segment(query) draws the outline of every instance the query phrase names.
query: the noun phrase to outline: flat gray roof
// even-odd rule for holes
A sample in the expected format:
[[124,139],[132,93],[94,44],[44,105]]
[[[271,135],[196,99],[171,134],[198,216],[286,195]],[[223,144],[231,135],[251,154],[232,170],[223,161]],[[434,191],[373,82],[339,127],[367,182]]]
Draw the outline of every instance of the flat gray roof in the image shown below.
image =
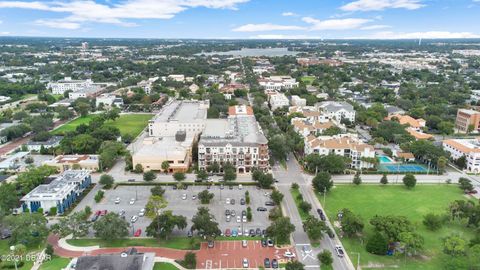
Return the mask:
[[205,102],[201,101],[185,101],[175,100],[164,106],[162,110],[158,113],[152,121],[157,122],[169,122],[173,121],[184,122],[191,122],[202,121],[206,119],[207,115],[207,111],[208,107]]

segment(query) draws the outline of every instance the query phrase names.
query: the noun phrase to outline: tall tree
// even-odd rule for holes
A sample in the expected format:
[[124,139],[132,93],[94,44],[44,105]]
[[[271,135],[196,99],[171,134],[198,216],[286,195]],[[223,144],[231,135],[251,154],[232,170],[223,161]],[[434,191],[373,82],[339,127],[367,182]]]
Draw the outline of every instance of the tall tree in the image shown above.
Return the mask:
[[333,186],[333,182],[331,179],[331,175],[327,172],[320,172],[313,178],[312,183],[313,187],[316,191],[321,193],[328,192],[331,188]]
[[118,214],[110,212],[98,220],[94,223],[93,228],[95,232],[95,236],[104,240],[109,240],[109,241],[123,238],[128,236],[129,229],[128,231],[129,226],[128,222],[121,218]]
[[11,243],[17,244],[20,243],[24,244],[30,247],[35,247],[44,242],[48,234],[47,221],[43,215],[39,213],[24,213],[14,216],[10,215],[5,218],[5,223],[12,229]]
[[280,217],[271,223],[271,224],[267,229],[267,235],[275,238],[278,244],[282,244],[287,243],[291,233],[295,232],[295,226],[290,222],[290,218],[286,217]]
[[205,207],[199,207],[197,212],[192,219],[193,227],[192,225],[192,230],[196,230],[201,235],[208,239],[213,239],[217,237],[217,236],[221,234],[221,230],[219,228],[214,215],[210,214],[209,209]]
[[155,217],[148,227],[146,229],[147,236],[159,238],[168,239],[168,236],[172,233],[174,228],[177,227],[180,231],[187,227],[187,222],[186,217],[179,215],[173,215],[171,211],[164,211],[163,213]]

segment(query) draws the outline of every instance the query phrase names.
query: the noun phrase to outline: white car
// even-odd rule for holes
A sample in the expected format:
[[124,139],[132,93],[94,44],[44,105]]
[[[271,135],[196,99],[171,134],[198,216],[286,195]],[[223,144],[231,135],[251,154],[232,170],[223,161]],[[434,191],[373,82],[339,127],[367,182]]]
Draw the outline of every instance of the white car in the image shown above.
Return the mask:
[[242,240],[242,247],[247,247],[248,244],[247,240]]
[[344,257],[344,253],[345,254],[342,247],[340,245],[336,245],[335,248],[336,253],[338,257]]
[[243,236],[244,235],[245,236],[249,236],[249,231],[250,230],[246,229],[245,228]]
[[183,194],[182,196],[182,200],[186,200],[187,198],[187,194]]
[[247,222],[247,217],[245,216],[242,217],[242,222],[245,223]]
[[237,223],[241,223],[241,218],[242,217],[238,216],[236,218]]
[[239,190],[242,190],[243,188],[242,184],[239,184],[238,187]]
[[249,263],[247,258],[244,258],[242,261],[243,268],[249,268]]
[[119,204],[120,203],[120,199],[118,196],[115,200],[115,204]]
[[292,252],[291,251],[287,251],[284,253],[284,257],[289,258],[295,258],[296,255]]
[[226,204],[229,205],[230,203],[230,198],[226,198]]
[[242,236],[243,234],[241,227],[238,227],[238,234],[237,232],[238,236]]
[[142,217],[145,215],[145,209],[141,209],[139,213],[139,216]]
[[196,200],[196,195],[193,195],[192,198],[192,200]]
[[133,223],[134,223],[138,220],[138,216],[134,216],[136,215],[132,216],[131,221]]
[[132,198],[129,203],[131,205],[133,205],[135,203],[135,199],[133,198]]

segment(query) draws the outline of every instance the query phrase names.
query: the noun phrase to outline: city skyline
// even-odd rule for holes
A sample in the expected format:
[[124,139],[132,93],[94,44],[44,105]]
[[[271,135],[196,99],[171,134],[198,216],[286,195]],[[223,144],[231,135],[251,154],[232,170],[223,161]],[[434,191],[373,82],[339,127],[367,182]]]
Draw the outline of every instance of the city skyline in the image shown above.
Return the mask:
[[167,0],[156,1],[150,0],[135,0],[125,1],[111,0],[69,1],[0,1],[0,36],[9,36],[137,38],[205,38],[228,39],[383,39],[480,38],[480,30],[474,22],[480,9],[480,0],[375,0],[317,1],[309,0],[294,2],[283,0],[185,0],[181,1]]

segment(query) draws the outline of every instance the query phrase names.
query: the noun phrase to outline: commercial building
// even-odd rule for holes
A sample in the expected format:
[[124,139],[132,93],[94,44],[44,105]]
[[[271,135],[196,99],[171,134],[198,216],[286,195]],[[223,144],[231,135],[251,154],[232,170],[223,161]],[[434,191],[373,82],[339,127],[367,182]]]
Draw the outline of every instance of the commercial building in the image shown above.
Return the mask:
[[[469,109],[458,109],[455,124],[455,129],[456,129],[458,133],[477,132],[479,132],[478,131],[480,127],[480,112],[478,111],[473,110]],[[471,128],[471,130],[468,129]]]
[[42,208],[45,212],[50,210],[53,206],[57,208],[57,213],[60,214],[64,213],[67,209],[71,207],[78,197],[82,194],[85,189],[91,185],[91,179],[90,172],[86,170],[69,170],[64,172],[49,183],[38,186],[31,191],[21,199],[23,211],[37,212],[39,208]]
[[340,134],[342,135],[328,136],[322,136],[316,137],[312,135],[305,138],[305,153],[306,155],[314,153],[321,155],[327,155],[331,154],[338,155],[351,159],[350,167],[355,169],[366,168],[370,168],[375,165],[366,161],[363,158],[375,158],[375,152],[374,147],[363,142],[354,134]]
[[149,122],[148,129],[148,137],[142,141],[134,145],[134,152],[132,156],[133,166],[142,165],[143,169],[147,171],[149,170],[162,171],[162,162],[167,161],[169,164],[169,172],[183,172],[187,171],[192,162],[192,158],[191,154],[193,145],[198,139],[199,134],[204,130],[207,119],[207,112],[209,105],[209,101],[187,101],[173,100],[164,106],[160,112]]
[[221,166],[226,163],[230,163],[236,168],[238,173],[250,173],[254,167],[267,171],[269,167],[269,159],[268,142],[255,118],[252,107],[241,105],[229,107],[229,115],[227,119],[208,119],[206,123],[206,127],[200,138],[198,145],[198,165],[200,169],[205,169],[213,163],[217,163]]
[[72,169],[80,169],[94,171],[99,171],[99,155],[58,155],[52,159],[44,161],[44,165],[55,167],[61,172],[66,171]]
[[71,77],[65,77],[64,80],[49,83],[47,87],[51,89],[52,90],[52,94],[56,94],[63,95],[66,91],[79,92],[83,92],[88,90],[93,89],[99,88],[99,85],[94,83],[91,79],[85,80],[74,80],[73,81]]
[[295,79],[290,76],[269,76],[271,77],[260,78],[258,81],[260,86],[261,86],[266,90],[275,90],[279,91],[283,89],[291,89],[299,86],[299,84]]
[[351,122],[353,123],[355,121],[356,113],[352,105],[346,102],[324,101],[326,102],[321,102],[316,104],[315,106],[320,110],[321,110],[323,114],[327,115],[330,119],[337,119],[335,120],[340,121],[343,119],[347,119]]
[[155,253],[139,253],[134,247],[128,250],[118,254],[103,254],[94,256],[92,255],[88,255],[82,256],[78,258],[73,259],[71,265],[75,265],[73,269],[78,270],[105,270],[109,269],[116,270],[153,270],[155,262]]
[[123,99],[112,94],[102,94],[97,97],[96,98],[96,107],[100,106],[102,104],[105,106],[110,107],[114,106],[118,107],[122,107],[124,104]]
[[480,173],[480,140],[477,138],[473,139],[454,139],[444,140],[442,145],[444,150],[450,153],[452,159],[456,160],[464,156],[466,159],[466,171],[474,173]]

